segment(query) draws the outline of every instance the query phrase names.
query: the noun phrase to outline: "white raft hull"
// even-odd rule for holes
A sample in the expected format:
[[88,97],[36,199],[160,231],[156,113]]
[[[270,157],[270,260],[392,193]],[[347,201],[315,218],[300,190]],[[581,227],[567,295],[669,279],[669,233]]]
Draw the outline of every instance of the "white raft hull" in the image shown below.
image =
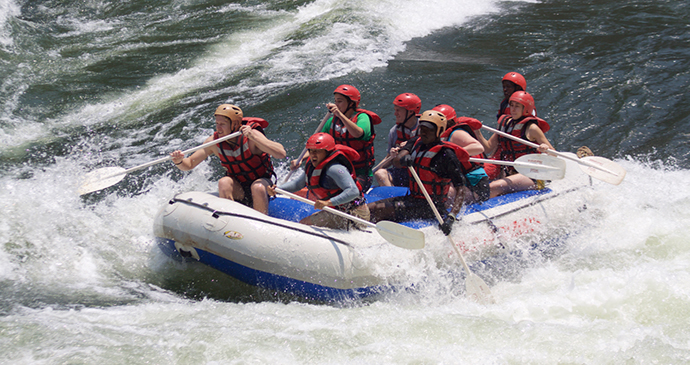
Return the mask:
[[[404,250],[386,242],[373,230],[369,232],[333,230],[305,225],[265,215],[238,203],[203,192],[189,192],[178,195],[162,208],[155,220],[154,233],[159,244],[170,255],[180,254],[210,266],[249,284],[289,293],[305,298],[327,301],[364,298],[387,290],[396,284],[396,278],[382,273],[381,267],[394,266],[392,250]],[[575,194],[590,181],[575,171],[569,181],[556,181],[547,192],[524,192],[497,198],[482,205],[468,207],[461,222],[454,227],[453,236],[468,260],[474,262],[511,251],[517,238],[551,226],[553,220],[568,220],[586,204],[584,194]],[[433,240],[447,243],[432,221],[408,224],[425,232],[428,246]],[[302,211],[305,205],[279,197],[273,204],[284,204],[287,210],[299,206]],[[449,246],[447,253],[438,260],[453,258]],[[568,165],[570,172],[579,168]]]

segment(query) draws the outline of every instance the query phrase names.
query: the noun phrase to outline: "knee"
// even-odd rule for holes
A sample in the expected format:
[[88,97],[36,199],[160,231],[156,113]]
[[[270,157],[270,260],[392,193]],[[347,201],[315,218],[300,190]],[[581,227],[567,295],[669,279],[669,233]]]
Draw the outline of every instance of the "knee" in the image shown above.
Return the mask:
[[374,177],[376,180],[379,186],[382,186],[386,184],[390,181],[390,177],[389,172],[385,169],[380,169],[375,172],[374,173]]
[[235,181],[231,178],[226,176],[226,177],[221,178],[218,182],[218,187],[219,191],[231,191],[234,187]]
[[257,180],[251,186],[251,190],[252,196],[256,196],[255,197],[264,195],[268,195],[266,185],[264,182]]

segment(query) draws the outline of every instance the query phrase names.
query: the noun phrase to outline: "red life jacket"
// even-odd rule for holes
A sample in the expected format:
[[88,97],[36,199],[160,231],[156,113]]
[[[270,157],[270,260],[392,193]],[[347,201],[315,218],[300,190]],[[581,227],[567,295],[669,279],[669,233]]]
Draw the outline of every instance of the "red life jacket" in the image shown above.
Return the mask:
[[307,187],[310,193],[314,195],[318,200],[327,200],[340,194],[343,190],[339,188],[329,189],[324,188],[322,184],[322,179],[326,177],[325,172],[332,164],[340,164],[346,167],[350,173],[358,188],[362,197],[362,188],[356,178],[354,166],[351,161],[358,158],[359,154],[352,148],[345,146],[336,144],[336,148],[327,158],[320,162],[318,166],[314,167],[309,161],[306,165]]
[[[526,116],[515,122],[510,116],[505,115],[499,118],[497,129],[504,132],[526,140],[526,131],[532,123],[536,123],[541,130],[545,133],[550,129],[549,123],[539,118],[531,116]],[[524,155],[534,153],[538,153],[537,149],[528,146],[524,144],[504,137],[498,136],[498,145],[497,150],[494,156],[498,156],[499,160],[514,161],[518,158]]]
[[[266,153],[256,155],[251,152],[248,139],[241,135],[237,137],[236,142],[231,144],[227,141],[223,141],[218,145],[220,153],[219,156],[221,164],[226,170],[226,175],[234,178],[242,184],[250,183],[260,178],[270,178],[274,173],[270,155]],[[249,117],[245,117],[242,121],[242,125],[248,125],[254,129],[259,129],[263,134],[263,128],[268,127],[268,122],[261,118]],[[218,133],[214,132],[213,139],[219,139]]]
[[[421,140],[418,139],[412,149],[411,155],[414,160],[414,165],[424,188],[429,194],[432,199],[437,202],[444,202],[446,201],[451,182],[451,178],[442,178],[432,169],[431,162],[434,157],[445,148],[449,148],[453,150],[460,161],[462,166],[461,174],[467,174],[473,167],[469,160],[469,155],[463,148],[449,142],[441,141],[427,150],[421,150]],[[420,187],[412,176],[410,176],[409,190],[412,197],[421,199],[425,199]]]
[[403,123],[396,125],[396,138],[395,145],[398,146],[407,141],[411,139],[417,135],[417,128],[416,128],[412,130],[407,129],[411,132],[407,133],[405,133],[406,128],[404,127],[404,123]]
[[374,142],[375,136],[374,125],[381,123],[381,118],[376,114],[370,111],[362,109],[357,109],[356,112],[350,119],[356,123],[359,114],[364,113],[370,117],[371,127],[371,137],[367,142],[354,137],[348,132],[343,123],[339,118],[334,117],[331,124],[330,134],[334,137],[336,143],[344,145],[352,148],[358,152],[359,158],[351,162],[357,170],[365,168],[370,169],[374,166]]
[[[482,124],[480,121],[474,118],[464,117],[459,117],[455,119],[456,124],[449,128],[448,128],[441,134],[440,139],[443,141],[449,141],[453,132],[460,130],[464,131],[474,138],[476,140],[477,138],[473,131],[481,128]],[[482,163],[469,162],[473,167],[470,171],[483,167]],[[470,157],[477,158],[485,158],[485,155],[482,153]]]

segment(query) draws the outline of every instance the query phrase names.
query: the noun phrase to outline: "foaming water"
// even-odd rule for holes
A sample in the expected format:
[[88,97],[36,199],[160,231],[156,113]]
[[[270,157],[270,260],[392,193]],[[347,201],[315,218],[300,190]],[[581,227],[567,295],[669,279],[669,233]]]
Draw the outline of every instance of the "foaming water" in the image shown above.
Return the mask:
[[7,22],[13,17],[19,15],[20,9],[18,5],[14,1],[10,0],[2,0],[0,3],[0,45],[6,48],[10,47],[14,44],[11,34],[10,27]]
[[[87,204],[79,196],[62,194],[76,185],[78,178],[65,179],[66,161],[62,161],[29,179],[2,179],[1,207],[12,218],[0,224],[0,238],[3,243],[1,279],[6,292],[17,296],[10,304],[5,296],[1,325],[9,336],[52,345],[34,351],[19,342],[4,350],[8,359],[28,362],[43,361],[50,351],[51,362],[78,361],[91,362],[117,350],[119,360],[162,362],[220,361],[231,358],[285,363],[378,361],[401,362],[417,361],[485,363],[522,362],[605,362],[629,359],[655,359],[661,352],[673,359],[683,359],[689,338],[683,324],[690,304],[690,252],[684,244],[688,241],[690,190],[683,188],[670,196],[662,181],[689,179],[690,172],[661,164],[620,159],[629,174],[619,187],[595,181],[587,211],[578,216],[580,228],[565,238],[563,254],[511,269],[519,275],[489,277],[497,304],[484,307],[463,297],[463,280],[451,266],[459,267],[441,235],[430,235],[428,249],[423,254],[385,247],[399,262],[399,268],[415,287],[383,295],[375,302],[327,306],[285,301],[235,303],[213,300],[189,300],[169,290],[186,290],[155,276],[164,275],[202,283],[208,274],[225,285],[235,285],[220,274],[196,264],[174,264],[162,255],[151,239],[152,218],[163,203],[177,191],[213,189],[213,183],[207,180],[208,165],[176,182],[158,175],[145,194],[124,196],[114,190]],[[95,352],[76,344],[86,341]],[[478,275],[492,275],[478,267]],[[488,339],[500,337],[500,345]]]
[[[0,37],[3,77],[0,90],[0,248],[0,363],[194,363],[207,362],[312,363],[678,363],[690,361],[687,322],[690,299],[689,268],[690,189],[682,183],[690,178],[683,156],[688,153],[677,130],[685,130],[682,88],[688,80],[677,43],[688,33],[655,8],[665,4],[627,4],[618,18],[603,17],[606,2],[580,15],[591,4],[510,2],[391,1],[317,2],[218,4],[179,2],[58,2],[30,3],[0,2]],[[525,71],[542,115],[553,124],[549,135],[562,151],[587,143],[597,154],[609,157],[632,154],[617,148],[636,145],[661,152],[616,159],[629,173],[620,186],[594,181],[586,209],[555,228],[557,249],[544,255],[527,249],[522,257],[508,258],[492,269],[475,264],[472,269],[489,283],[497,304],[482,306],[465,299],[462,269],[442,234],[431,232],[426,250],[413,252],[387,246],[378,247],[396,264],[378,266],[379,272],[404,278],[404,286],[368,302],[317,303],[247,286],[203,265],[175,262],[163,255],[153,241],[152,220],[162,205],[178,192],[215,190],[219,169],[217,162],[205,162],[190,173],[181,173],[168,163],[130,174],[118,185],[81,198],[75,194],[84,173],[103,166],[131,167],[201,143],[211,133],[213,108],[229,100],[272,121],[268,134],[294,152],[304,145],[294,142],[313,130],[311,114],[324,115],[316,105],[330,97],[335,83],[361,84],[367,107],[390,117],[390,98],[412,88],[430,105],[443,96],[464,110],[493,117],[500,76],[513,67]],[[553,231],[524,237],[523,248],[552,238]],[[635,20],[648,14],[642,30],[660,43],[635,36]],[[613,37],[617,20],[623,22],[629,38]],[[674,136],[671,143],[655,138],[656,128]],[[665,32],[652,29],[659,17],[672,27]],[[463,28],[473,16],[480,16],[479,25]],[[669,54],[678,58],[664,69],[664,58]],[[509,8],[510,16],[495,15],[501,6]],[[382,252],[362,252],[364,262]],[[602,54],[602,44],[620,46]],[[678,156],[678,160],[659,161],[658,156]],[[652,66],[626,68],[628,62]],[[389,124],[377,129],[381,140]]]

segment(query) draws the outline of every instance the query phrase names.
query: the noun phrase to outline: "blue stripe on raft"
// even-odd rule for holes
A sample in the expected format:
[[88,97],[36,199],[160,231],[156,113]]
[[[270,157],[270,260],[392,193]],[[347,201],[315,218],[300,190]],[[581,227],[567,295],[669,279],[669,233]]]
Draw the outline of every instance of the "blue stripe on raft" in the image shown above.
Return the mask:
[[[384,292],[386,288],[381,286],[350,289],[340,289],[311,283],[253,269],[208,252],[195,248],[201,263],[209,266],[248,284],[292,294],[303,298],[327,302],[353,300],[361,299]],[[160,237],[156,237],[156,241],[163,252],[172,258],[183,259],[176,248],[173,240]]]
[[[273,199],[269,204],[269,216],[296,222],[318,211],[311,206],[295,200],[287,199]],[[549,188],[540,190],[527,190],[508,194],[493,198],[485,202],[467,205],[464,209],[464,214],[469,214],[485,210],[533,196],[545,194],[551,192]],[[409,190],[404,187],[375,187],[369,193],[365,195],[368,203],[387,198],[406,195]],[[436,220],[425,220],[423,221],[402,222],[403,225],[415,228],[421,228],[436,224]]]

